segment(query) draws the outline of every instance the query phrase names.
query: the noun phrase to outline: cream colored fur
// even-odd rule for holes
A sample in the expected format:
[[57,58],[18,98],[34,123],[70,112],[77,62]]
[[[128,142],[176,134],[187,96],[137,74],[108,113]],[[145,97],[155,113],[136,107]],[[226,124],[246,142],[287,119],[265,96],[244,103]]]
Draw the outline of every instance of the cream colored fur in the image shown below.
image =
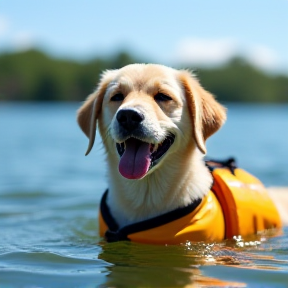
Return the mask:
[[[174,69],[159,65],[147,64],[133,64],[118,70],[106,71],[103,75],[96,91],[89,96],[78,112],[78,123],[89,139],[88,154],[93,147],[97,123],[105,147],[108,166],[108,182],[109,186],[108,205],[114,218],[118,223],[120,227],[158,215],[189,204],[194,200],[202,197],[209,191],[212,181],[210,173],[205,166],[202,158],[206,152],[205,142],[207,138],[219,129],[226,120],[225,108],[218,103],[210,93],[203,89],[193,75],[187,71]],[[118,166],[120,158],[116,149],[116,142],[122,142],[126,140],[122,138],[119,125],[116,118],[116,113],[122,108],[130,108],[141,112],[145,117],[143,123],[146,132],[143,141],[157,145],[163,141],[169,132],[176,136],[173,144],[157,165],[150,170],[141,180],[130,180],[123,177],[118,170]],[[173,99],[164,103],[155,101],[154,96],[159,92],[164,93]],[[111,101],[111,96],[121,92],[125,97],[123,101]]]

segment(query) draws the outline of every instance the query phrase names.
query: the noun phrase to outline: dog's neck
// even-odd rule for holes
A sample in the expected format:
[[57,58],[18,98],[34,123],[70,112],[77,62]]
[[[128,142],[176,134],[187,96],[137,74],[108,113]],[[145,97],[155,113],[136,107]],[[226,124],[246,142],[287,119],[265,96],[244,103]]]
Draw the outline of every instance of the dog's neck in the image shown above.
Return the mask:
[[[113,216],[120,227],[157,216],[180,207],[185,207],[196,199],[203,198],[208,192],[212,183],[212,178],[210,173],[202,160],[202,156],[198,150],[193,149],[189,156],[184,158],[176,153],[169,155],[169,165],[166,160],[159,164],[159,167],[140,180],[129,180],[120,175],[118,171],[118,167],[115,167],[111,164],[116,162],[108,156],[109,190],[107,203]],[[179,159],[186,159],[179,164]]]

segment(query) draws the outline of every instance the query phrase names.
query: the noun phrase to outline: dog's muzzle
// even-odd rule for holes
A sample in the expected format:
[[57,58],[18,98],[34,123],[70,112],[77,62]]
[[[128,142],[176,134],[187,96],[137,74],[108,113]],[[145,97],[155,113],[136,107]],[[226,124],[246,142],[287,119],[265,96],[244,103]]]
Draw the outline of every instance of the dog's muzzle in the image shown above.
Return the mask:
[[144,115],[137,110],[131,109],[121,109],[116,116],[121,133],[125,138],[126,140],[120,143],[116,143],[116,147],[119,155],[121,158],[119,164],[119,171],[122,176],[129,179],[140,179],[144,177],[152,167],[154,167],[174,143],[175,136],[173,134],[169,133],[161,143],[154,144],[144,140],[148,137],[143,133],[142,124],[145,119]]

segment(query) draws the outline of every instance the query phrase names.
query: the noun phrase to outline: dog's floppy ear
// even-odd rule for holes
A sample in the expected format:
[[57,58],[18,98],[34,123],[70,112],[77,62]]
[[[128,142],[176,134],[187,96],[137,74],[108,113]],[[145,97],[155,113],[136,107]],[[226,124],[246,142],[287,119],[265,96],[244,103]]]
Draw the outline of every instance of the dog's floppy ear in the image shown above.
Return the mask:
[[100,83],[99,81],[98,87],[95,92],[89,95],[83,105],[79,109],[77,113],[77,120],[80,127],[85,134],[89,139],[89,144],[85,155],[89,154],[94,144],[96,132],[96,128],[97,120],[101,112],[102,108],[102,104],[106,89],[111,79],[112,71],[108,71],[103,74]]
[[206,139],[218,130],[224,123],[226,119],[226,109],[220,104],[216,101],[212,94],[206,91],[193,76],[190,72],[186,71],[180,71],[180,78],[185,90],[185,95],[190,115],[191,120],[193,127],[193,136],[196,142],[197,146],[203,154],[206,154],[206,148],[205,143]]

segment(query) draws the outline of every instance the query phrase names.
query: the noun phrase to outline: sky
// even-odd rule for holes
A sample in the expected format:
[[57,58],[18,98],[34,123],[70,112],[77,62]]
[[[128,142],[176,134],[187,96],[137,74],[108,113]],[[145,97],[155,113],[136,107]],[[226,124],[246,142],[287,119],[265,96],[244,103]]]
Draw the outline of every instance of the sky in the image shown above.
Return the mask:
[[62,57],[80,60],[88,60],[94,57],[103,56],[108,57],[120,51],[128,51],[141,60],[175,66],[182,63],[198,66],[206,66],[221,65],[236,55],[243,56],[253,64],[268,71],[279,73],[288,73],[288,0],[148,0],[144,1],[120,0],[107,0],[103,1],[93,0],[51,0],[47,1],[27,0],[0,0],[0,53],[26,50],[35,47],[39,48],[56,57]]

